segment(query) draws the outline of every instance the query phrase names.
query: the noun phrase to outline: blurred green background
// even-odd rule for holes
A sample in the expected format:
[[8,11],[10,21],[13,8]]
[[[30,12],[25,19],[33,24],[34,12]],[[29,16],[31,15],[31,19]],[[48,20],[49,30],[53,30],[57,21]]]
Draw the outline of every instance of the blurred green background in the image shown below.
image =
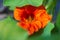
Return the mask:
[[[0,40],[60,40],[60,0],[0,0]],[[44,5],[48,13],[52,15],[53,17],[52,16],[52,21],[48,23],[46,27],[43,29],[42,29],[30,36],[28,35],[27,31],[17,26],[16,22],[17,24],[17,22],[13,17],[13,13],[14,9],[16,6],[21,7],[25,5],[28,5],[26,4],[30,4],[37,7],[41,5]]]

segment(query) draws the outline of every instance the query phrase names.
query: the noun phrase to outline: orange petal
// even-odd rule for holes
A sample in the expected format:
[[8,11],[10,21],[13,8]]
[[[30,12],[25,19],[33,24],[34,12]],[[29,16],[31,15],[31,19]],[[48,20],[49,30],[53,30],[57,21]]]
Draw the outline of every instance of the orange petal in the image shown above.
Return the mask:
[[22,19],[20,17],[23,12],[23,9],[16,8],[14,11],[14,18],[19,21]]
[[37,26],[35,23],[30,24],[32,25],[33,28],[34,26],[34,31],[37,32],[39,28]]
[[19,22],[18,21],[18,25],[23,28],[23,29],[28,30],[29,26],[29,23]]
[[40,21],[36,21],[35,23],[40,30],[41,27],[42,26]]
[[31,26],[28,30],[29,35],[33,34],[34,32],[34,27]]

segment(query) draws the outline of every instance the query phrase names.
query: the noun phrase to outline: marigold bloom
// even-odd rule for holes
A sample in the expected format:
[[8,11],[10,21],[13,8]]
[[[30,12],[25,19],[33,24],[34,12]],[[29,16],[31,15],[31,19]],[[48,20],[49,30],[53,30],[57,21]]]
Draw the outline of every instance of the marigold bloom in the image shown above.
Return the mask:
[[44,6],[34,7],[36,6],[27,5],[26,6],[20,7],[16,7],[16,9],[14,11],[14,18],[19,21],[18,24],[20,26],[24,29],[27,30],[30,35],[34,33],[35,32],[36,32],[41,29],[44,28],[51,19],[51,16],[47,14],[49,13],[46,12],[46,8],[45,10]]

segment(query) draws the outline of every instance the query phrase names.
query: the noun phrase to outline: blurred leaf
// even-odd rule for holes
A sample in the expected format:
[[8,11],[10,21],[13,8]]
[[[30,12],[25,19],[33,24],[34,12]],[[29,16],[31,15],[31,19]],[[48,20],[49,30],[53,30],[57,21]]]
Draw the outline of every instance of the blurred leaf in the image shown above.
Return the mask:
[[10,10],[14,10],[14,8],[18,6],[19,7],[26,6],[24,5],[29,5],[29,4],[34,6],[38,6],[42,5],[43,1],[44,0],[37,0],[39,1],[35,0],[5,0],[3,1],[4,5],[5,6],[9,6],[10,8]]
[[9,10],[13,10],[17,7],[14,6],[10,6]]
[[0,23],[0,40],[26,40],[28,36],[27,32],[21,28],[17,26],[16,22],[10,17],[6,18],[5,20],[1,20]]
[[38,6],[42,5],[43,1],[44,0],[28,0],[29,3],[34,6]]
[[54,27],[54,24],[50,22],[49,22],[47,26],[46,26],[42,35],[43,37],[46,36],[44,37],[51,36],[51,32]]
[[45,8],[46,8],[48,13],[53,15],[55,8],[57,1],[55,0],[49,0],[46,5]]
[[60,32],[60,10],[59,10],[56,21],[56,26]]
[[55,0],[49,0],[46,5],[46,9],[47,8],[53,4],[51,3]]
[[46,4],[47,4],[49,0],[43,0],[43,5],[46,6]]
[[45,28],[44,29],[42,33],[40,34],[38,33],[42,31],[42,30],[37,33],[37,34],[30,36],[28,40],[46,40],[51,36],[51,32],[54,27],[54,24],[50,22],[49,22]]
[[14,8],[18,6],[19,7],[23,6],[28,4],[26,0],[4,0],[3,3],[4,1],[4,6],[8,6],[12,8],[9,9],[14,10]]
[[24,0],[4,0],[4,5],[9,6],[20,6],[24,4],[24,2],[27,2]]

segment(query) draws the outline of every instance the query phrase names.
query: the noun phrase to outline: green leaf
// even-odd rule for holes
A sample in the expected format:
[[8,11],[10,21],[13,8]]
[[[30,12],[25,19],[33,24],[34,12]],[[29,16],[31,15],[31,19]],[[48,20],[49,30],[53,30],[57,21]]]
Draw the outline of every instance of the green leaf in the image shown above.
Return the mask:
[[53,4],[51,3],[55,0],[49,0],[46,5],[46,9],[47,8]]
[[49,22],[47,26],[46,26],[42,35],[44,37],[51,36],[51,32],[54,27],[54,24],[50,22]]
[[48,13],[53,15],[55,8],[57,1],[55,0],[49,0],[45,6],[46,9]]
[[21,7],[28,4],[27,0],[4,0],[3,2],[4,6],[9,6],[10,8],[10,10],[14,10],[15,7]]
[[27,5],[39,6],[42,5],[43,0],[37,0],[39,1],[35,0],[4,0],[3,2],[4,6],[9,6],[10,8],[10,10],[14,10],[15,7],[21,7]]
[[28,0],[29,3],[34,6],[38,6],[42,5],[43,1],[44,0]]
[[49,0],[43,0],[43,5],[46,6],[46,4],[47,4]]
[[4,0],[4,5],[9,6],[18,6],[22,5],[25,1],[26,0],[21,1],[23,0]]
[[27,32],[21,28],[17,26],[16,21],[14,21],[11,17],[7,17],[6,19],[0,21],[0,40],[26,40],[28,36]]

